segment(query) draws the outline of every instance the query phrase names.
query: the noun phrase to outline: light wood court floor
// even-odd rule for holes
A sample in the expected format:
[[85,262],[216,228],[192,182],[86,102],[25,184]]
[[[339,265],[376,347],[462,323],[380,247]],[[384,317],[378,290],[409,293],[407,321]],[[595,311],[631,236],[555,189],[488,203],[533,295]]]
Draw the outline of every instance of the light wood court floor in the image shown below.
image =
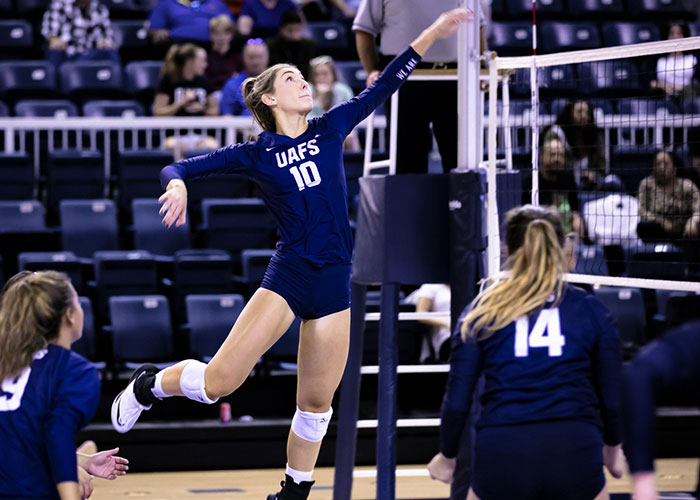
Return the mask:
[[[95,479],[93,483],[95,487],[91,500],[125,500],[139,498],[154,500],[187,499],[212,500],[264,500],[268,494],[277,491],[284,469],[266,469],[261,470],[208,471],[194,472],[144,473],[129,474],[114,481]],[[402,499],[445,498],[449,497],[449,486],[430,480],[423,465],[399,467],[396,484],[397,498]],[[698,459],[670,459],[657,461],[657,484],[662,491],[691,491],[695,486],[697,479]],[[360,467],[355,469],[353,499],[366,500],[375,498],[376,480],[373,467]],[[333,468],[318,468],[315,474],[316,485],[309,500],[332,500]],[[617,480],[608,477],[609,490],[613,493],[629,492],[629,483],[627,477]]]

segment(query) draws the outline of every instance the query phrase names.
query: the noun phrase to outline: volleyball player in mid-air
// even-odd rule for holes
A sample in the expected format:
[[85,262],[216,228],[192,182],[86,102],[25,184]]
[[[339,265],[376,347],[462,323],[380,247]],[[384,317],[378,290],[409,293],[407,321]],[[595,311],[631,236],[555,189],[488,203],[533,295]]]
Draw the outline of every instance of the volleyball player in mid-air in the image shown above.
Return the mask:
[[462,22],[470,21],[472,14],[468,9],[456,9],[443,14],[390,63],[376,82],[358,96],[337,106],[318,118],[305,119],[313,105],[310,87],[296,67],[285,64],[276,65],[243,83],[243,95],[251,113],[264,130],[255,142],[234,145],[165,167],[160,176],[166,192],[161,198],[165,226],[184,224],[186,215],[187,191],[183,181],[203,175],[222,173],[244,174],[257,184],[267,205],[276,219],[280,238],[262,283],[239,316],[228,337],[208,365],[194,360],[186,360],[159,372],[151,366],[143,366],[135,372],[127,388],[118,395],[112,406],[112,423],[119,432],[126,432],[133,426],[142,411],[161,398],[175,395],[210,404],[236,390],[248,376],[257,361],[285,332],[297,315],[302,318],[298,364],[297,410],[294,415],[288,440],[286,480],[277,496],[281,499],[302,500],[308,496],[314,466],[332,414],[331,402],[344,370],[349,344],[349,287],[352,245],[342,153],[343,142],[354,127],[399,88],[434,41],[452,35]]
[[528,205],[511,210],[507,216],[506,240],[510,274],[478,295],[462,319],[453,346],[450,371],[441,414],[441,451],[429,464],[430,476],[447,482],[451,480],[460,436],[468,416],[477,379],[483,373],[485,382],[481,398],[481,415],[477,423],[472,480],[468,499],[571,500],[608,499],[603,463],[616,478],[622,475],[621,437],[619,427],[619,384],[621,365],[620,341],[610,314],[596,298],[562,280],[565,267],[562,249],[564,237],[559,214],[548,209]]

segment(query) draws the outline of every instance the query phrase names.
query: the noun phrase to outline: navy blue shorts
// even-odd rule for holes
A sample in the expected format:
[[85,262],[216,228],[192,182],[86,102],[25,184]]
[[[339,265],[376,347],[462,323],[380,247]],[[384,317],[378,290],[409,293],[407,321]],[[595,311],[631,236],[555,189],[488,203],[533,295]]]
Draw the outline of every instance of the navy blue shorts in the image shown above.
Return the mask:
[[260,287],[273,291],[285,299],[295,315],[305,320],[317,319],[347,309],[350,305],[350,284],[351,264],[328,264],[319,268],[299,257],[286,255],[282,257],[276,252],[270,262]]
[[603,443],[600,429],[591,423],[569,420],[558,420],[508,426],[488,426],[477,430],[474,454],[474,470],[472,478],[472,489],[481,500],[502,500],[507,499],[530,500],[593,500],[605,485],[602,452]]

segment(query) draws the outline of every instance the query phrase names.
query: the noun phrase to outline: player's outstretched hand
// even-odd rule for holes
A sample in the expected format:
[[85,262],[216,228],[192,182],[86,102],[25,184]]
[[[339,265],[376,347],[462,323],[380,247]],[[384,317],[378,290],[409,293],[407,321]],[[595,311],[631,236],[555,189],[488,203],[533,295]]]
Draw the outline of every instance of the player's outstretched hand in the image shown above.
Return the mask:
[[458,29],[461,23],[466,22],[471,22],[473,18],[473,13],[471,10],[464,8],[458,8],[442,13],[435,22],[431,25],[429,29],[432,30],[436,38],[448,38]]
[[87,470],[91,475],[105,479],[112,480],[120,476],[125,475],[128,469],[128,460],[115,455],[119,452],[119,447],[113,449],[100,452],[91,456]]
[[157,200],[162,204],[159,214],[163,216],[162,224],[169,228],[174,224],[177,226],[183,226],[186,222],[187,196],[187,190],[183,181],[175,179],[168,184],[166,192]]
[[618,479],[622,477],[625,465],[625,458],[622,450],[622,446],[620,443],[619,445],[613,446],[604,445],[603,450],[603,461],[605,466],[613,477]]
[[431,479],[441,481],[448,484],[452,483],[456,462],[456,458],[447,458],[441,453],[437,453],[431,460],[427,466]]

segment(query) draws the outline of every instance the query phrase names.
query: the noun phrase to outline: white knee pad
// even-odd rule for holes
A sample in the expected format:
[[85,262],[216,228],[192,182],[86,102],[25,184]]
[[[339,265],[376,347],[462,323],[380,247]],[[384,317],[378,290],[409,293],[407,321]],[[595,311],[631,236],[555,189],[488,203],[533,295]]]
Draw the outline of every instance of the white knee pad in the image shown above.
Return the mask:
[[293,418],[291,428],[295,435],[307,441],[314,442],[320,442],[326,433],[333,411],[332,407],[326,413],[316,413],[303,411],[297,408]]
[[185,366],[180,378],[180,388],[184,396],[192,400],[203,403],[210,404],[216,403],[218,398],[213,400],[208,397],[205,390],[205,374],[206,364],[195,360],[190,360]]

